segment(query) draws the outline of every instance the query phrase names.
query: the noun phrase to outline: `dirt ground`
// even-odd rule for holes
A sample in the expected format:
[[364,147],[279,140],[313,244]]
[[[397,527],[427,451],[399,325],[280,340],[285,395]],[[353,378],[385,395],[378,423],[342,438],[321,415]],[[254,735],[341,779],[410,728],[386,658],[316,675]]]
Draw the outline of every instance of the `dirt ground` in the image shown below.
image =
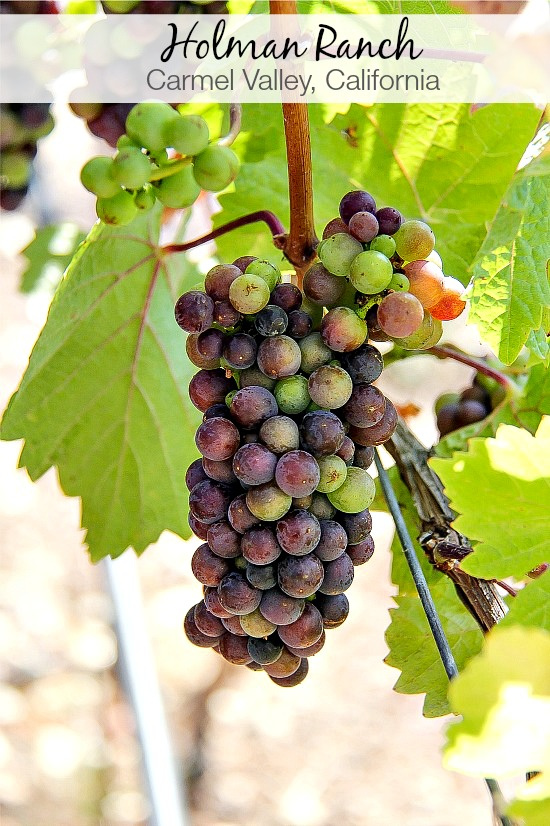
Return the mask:
[[[350,593],[351,615],[342,627],[330,632],[323,652],[312,660],[309,678],[295,689],[281,690],[264,675],[224,664],[213,652],[193,648],[185,639],[180,625],[187,608],[200,598],[200,586],[192,579],[189,562],[194,545],[167,534],[138,561],[146,618],[180,773],[186,780],[190,826],[461,826],[491,826],[490,800],[481,782],[443,771],[439,753],[447,720],[426,720],[421,717],[422,697],[400,696],[391,690],[399,673],[382,663],[387,652],[384,636],[393,589],[389,581],[391,522],[385,514],[374,514],[375,554],[370,563],[358,569]],[[89,564],[79,527],[79,502],[62,496],[53,470],[33,485],[24,470],[16,470],[20,444],[0,442],[0,806],[2,826],[138,826],[151,822],[133,716],[117,677],[117,643],[104,567]],[[22,375],[32,345],[45,318],[47,298],[17,295],[18,265],[15,254],[29,237],[29,224],[24,218],[2,215],[2,277],[0,311],[0,400],[2,410]],[[427,441],[434,437],[432,401],[441,392],[468,384],[471,371],[459,365],[448,366],[428,358],[415,371],[390,368],[382,386],[394,401],[424,405],[412,424]],[[92,205],[74,184],[55,202],[55,142],[48,138],[41,152],[42,174],[55,216],[91,224]],[[93,144],[74,118],[64,157],[65,177],[69,182]]]

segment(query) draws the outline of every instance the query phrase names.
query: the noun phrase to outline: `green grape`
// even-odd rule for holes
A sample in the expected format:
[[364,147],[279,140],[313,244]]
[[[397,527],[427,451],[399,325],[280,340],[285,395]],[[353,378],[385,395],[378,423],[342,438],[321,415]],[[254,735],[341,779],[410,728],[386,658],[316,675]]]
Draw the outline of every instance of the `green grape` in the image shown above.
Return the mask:
[[304,295],[300,309],[311,317],[313,324],[313,330],[318,330],[323,316],[323,306],[314,304],[308,297]]
[[372,240],[370,244],[370,250],[377,251],[390,258],[395,254],[396,248],[395,242],[392,236],[386,235],[379,235]]
[[149,159],[141,150],[136,147],[125,147],[113,158],[111,175],[121,185],[128,189],[141,189],[149,180],[151,172],[151,163]]
[[238,378],[239,388],[244,388],[250,386],[259,386],[272,391],[275,385],[275,380],[263,374],[261,370],[255,365],[242,371],[241,371]]
[[299,345],[301,352],[301,371],[309,375],[322,365],[328,363],[332,357],[332,352],[328,346],[324,343],[319,333],[315,332],[300,340]]
[[108,10],[114,13],[119,14],[127,13],[139,5],[140,0],[103,0],[103,6]]
[[30,178],[32,166],[32,162],[29,156],[23,152],[7,151],[0,156],[0,175],[9,185],[10,189],[18,189],[24,187]]
[[195,178],[200,187],[204,190],[218,192],[226,188],[236,177],[239,167],[239,160],[233,151],[228,147],[216,145],[210,145],[205,150],[195,157],[193,169]]
[[133,194],[124,190],[120,190],[117,195],[107,198],[98,198],[96,206],[97,215],[104,223],[116,226],[122,226],[131,222],[137,213],[137,208],[135,204]]
[[278,268],[266,260],[256,259],[247,266],[244,273],[259,276],[265,280],[271,292],[281,280],[281,274]]
[[367,471],[357,467],[351,467],[347,468],[347,475],[345,480],[341,486],[336,490],[327,494],[329,500],[334,507],[345,513],[358,513],[368,508],[374,500],[376,491],[374,481]]
[[272,482],[253,487],[246,493],[246,504],[251,513],[259,519],[263,521],[276,521],[282,518],[288,511],[292,504],[292,498],[279,489],[276,483]]
[[291,415],[297,415],[305,411],[310,403],[311,399],[308,390],[308,380],[303,376],[297,375],[293,375],[281,379],[277,382],[273,392],[277,402],[280,412]]
[[120,186],[113,178],[111,172],[112,172],[113,162],[111,158],[103,156],[93,158],[85,164],[81,171],[81,182],[86,189],[100,198],[109,198],[115,196],[120,190]]
[[166,126],[164,132],[165,146],[173,147],[179,154],[190,156],[196,156],[205,150],[208,146],[209,134],[208,126],[205,120],[199,115],[181,115],[176,119],[172,119]]
[[387,257],[381,253],[373,250],[369,250],[362,252],[356,256],[351,265],[350,270],[350,281],[356,289],[365,294],[372,295],[378,293],[387,288],[392,278],[393,272],[393,268],[391,263]]
[[257,607],[253,612],[239,617],[240,623],[243,630],[252,638],[263,638],[267,637],[277,629],[276,625],[265,619]]
[[234,308],[243,314],[248,315],[257,313],[268,304],[270,296],[270,290],[265,280],[259,276],[243,274],[235,279],[231,284],[229,290],[229,299]]
[[440,340],[443,334],[443,327],[442,322],[438,319],[432,317],[434,324],[433,331],[429,338],[424,342],[422,349],[428,349],[436,345]]
[[394,273],[390,282],[387,289],[397,292],[408,292],[410,285],[409,279],[402,273],[398,272]]
[[125,133],[119,137],[116,143],[116,148],[119,150],[124,149],[129,147],[133,147],[142,148],[126,134]]
[[432,253],[435,243],[435,235],[429,226],[424,222],[417,220],[404,221],[393,237],[396,245],[396,250],[399,256],[405,261],[411,261],[425,259]]
[[35,142],[51,133],[55,125],[54,117],[49,113],[45,121],[36,127],[29,129],[27,141],[31,142]]
[[349,374],[339,364],[335,365],[331,363],[320,367],[310,375],[308,385],[310,396],[314,403],[325,409],[336,409],[342,407],[350,398],[353,388],[352,380]]
[[425,343],[430,340],[434,332],[435,326],[435,322],[430,313],[426,310],[422,321],[419,327],[410,335],[402,338],[392,337],[392,340],[399,346],[407,350],[413,350],[424,349]]
[[353,261],[359,254],[363,252],[363,245],[357,240],[347,233],[336,233],[320,243],[317,249],[317,253],[322,263],[329,272],[337,276],[347,276]]
[[155,188],[159,200],[166,206],[173,208],[182,208],[187,207],[194,203],[200,193],[200,189],[194,179],[191,166],[188,165],[178,172],[162,179]]
[[145,147],[149,152],[157,152],[166,148],[164,132],[169,122],[180,117],[179,113],[166,103],[158,102],[141,102],[131,109],[126,120],[126,134],[141,147]]
[[146,211],[150,209],[154,206],[156,199],[155,193],[152,187],[149,186],[136,192],[134,198],[136,207],[140,211]]
[[331,455],[317,459],[321,475],[317,490],[322,493],[332,493],[342,486],[347,477],[348,469],[343,459],[336,455]]

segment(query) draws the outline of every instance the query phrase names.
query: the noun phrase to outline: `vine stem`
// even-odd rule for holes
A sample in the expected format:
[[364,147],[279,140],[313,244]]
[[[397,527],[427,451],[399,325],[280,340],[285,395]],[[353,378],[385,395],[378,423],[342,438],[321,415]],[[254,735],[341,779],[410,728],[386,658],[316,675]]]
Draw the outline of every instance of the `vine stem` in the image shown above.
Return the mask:
[[179,172],[191,164],[193,158],[187,157],[172,161],[160,167],[152,172],[149,181],[156,181],[164,179],[173,175]]
[[240,132],[242,120],[242,106],[238,103],[231,103],[229,110],[229,129],[227,133],[216,142],[220,146],[230,146],[235,140]]
[[[282,105],[287,156],[287,163],[289,186],[290,227],[282,249],[286,257],[295,268],[297,285],[301,288],[304,272],[315,256],[317,241],[314,224],[311,149],[310,130],[307,103],[283,103]],[[275,15],[287,14],[292,15],[298,14],[295,0],[270,0],[270,14]]]
[[447,346],[435,346],[425,351],[429,354],[444,358],[450,358],[473,368],[484,375],[494,380],[507,389],[511,387],[512,383],[508,377],[501,372],[495,369],[490,367],[482,361],[463,352]]
[[213,240],[218,237],[241,227],[258,222],[264,222],[268,227],[271,232],[276,246],[280,244],[279,239],[286,237],[284,227],[275,214],[266,210],[261,210],[240,217],[220,226],[208,233],[196,239],[181,243],[166,245],[162,249],[163,254],[170,254],[184,252]]

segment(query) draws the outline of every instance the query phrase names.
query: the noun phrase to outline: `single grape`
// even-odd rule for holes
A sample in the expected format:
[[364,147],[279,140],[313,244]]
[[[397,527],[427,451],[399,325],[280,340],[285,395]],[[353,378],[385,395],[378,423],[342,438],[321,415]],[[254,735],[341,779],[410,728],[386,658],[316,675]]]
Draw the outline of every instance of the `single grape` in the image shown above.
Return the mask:
[[218,192],[226,188],[235,178],[239,169],[239,159],[230,147],[213,144],[209,146],[195,157],[193,167],[193,174],[198,185],[204,190]]
[[301,351],[297,343],[287,335],[281,335],[271,338],[264,339],[259,346],[257,356],[257,362],[260,369],[267,376],[278,379],[288,376],[294,375],[300,369],[301,359]]
[[372,250],[368,250],[361,253],[354,258],[350,268],[350,280],[354,287],[362,293],[370,295],[380,292],[388,287],[393,275],[393,268],[389,259],[380,252]]
[[300,367],[302,372],[309,374],[313,372],[322,365],[328,363],[332,358],[332,352],[322,339],[320,333],[315,332],[302,339],[299,343],[301,354],[301,363]]
[[343,526],[334,520],[321,520],[321,538],[314,552],[322,562],[330,562],[339,557],[348,547],[348,540],[346,532]]
[[344,528],[348,537],[348,541],[349,545],[357,544],[364,540],[370,533],[372,529],[372,517],[369,510],[366,509],[360,512],[351,514],[345,513],[338,514],[337,519]]
[[374,447],[370,446],[357,446],[355,450],[354,464],[362,469],[367,470],[372,464],[374,460]]
[[363,247],[360,241],[346,233],[336,233],[320,243],[317,249],[317,253],[322,264],[333,275],[342,277],[348,275],[352,263],[356,256],[363,252]]
[[221,581],[218,586],[218,592],[221,604],[227,610],[236,615],[240,616],[252,612],[259,606],[262,596],[262,592],[252,587],[240,573],[233,572],[226,575]]
[[115,196],[120,190],[120,184],[112,177],[113,163],[111,158],[104,156],[99,156],[91,159],[82,167],[80,178],[84,187],[98,197],[103,198],[109,198]]
[[458,280],[448,276],[443,279],[443,295],[436,305],[430,308],[430,312],[433,318],[442,321],[447,321],[455,319],[462,313],[466,306],[466,302],[461,298],[464,288]]
[[126,133],[138,145],[147,149],[152,152],[162,151],[166,146],[164,132],[170,122],[179,119],[178,113],[166,103],[154,102],[141,102],[131,109],[126,120]]
[[221,331],[214,328],[209,328],[198,334],[196,342],[196,348],[202,357],[210,361],[220,360],[223,352],[225,337]]
[[242,494],[232,500],[228,508],[228,519],[231,526],[238,533],[242,535],[250,528],[258,523],[258,519],[249,509],[246,503],[246,495]]
[[354,426],[350,428],[349,435],[356,444],[364,446],[374,446],[381,445],[391,437],[395,431],[398,421],[397,411],[389,399],[386,398],[386,405],[384,415],[378,423],[369,427],[361,428]]
[[268,590],[274,587],[277,583],[276,566],[269,564],[262,564],[260,565],[249,562],[245,570],[246,577],[250,584],[261,590]]
[[276,521],[281,519],[287,512],[290,508],[292,503],[292,498],[279,489],[277,485],[273,483],[269,483],[250,489],[246,495],[246,504],[250,511],[262,521]]
[[486,408],[481,402],[474,399],[470,400],[467,399],[460,402],[456,419],[459,427],[475,423],[484,419],[487,414]]
[[239,390],[232,399],[230,405],[230,413],[233,418],[241,428],[249,430],[259,426],[266,420],[273,416],[277,415],[278,409],[276,400],[272,393],[264,387],[254,386],[250,386]]
[[358,566],[367,562],[373,555],[375,547],[373,538],[369,535],[359,543],[347,547],[347,552],[354,566]]
[[241,537],[226,520],[215,523],[208,528],[207,537],[208,545],[215,554],[223,558],[228,559],[235,558],[241,555]]
[[377,218],[370,212],[364,211],[353,214],[349,222],[349,230],[350,234],[362,243],[367,243],[373,240],[379,231],[379,226]]
[[209,612],[203,600],[194,607],[194,618],[196,626],[201,632],[207,636],[214,637],[221,637],[225,630],[219,618]]
[[347,282],[341,278],[333,275],[319,262],[309,268],[304,277],[303,286],[304,292],[308,299],[317,305],[326,306],[336,303],[344,291]]
[[310,395],[308,389],[308,381],[304,376],[298,375],[294,375],[279,380],[276,384],[273,392],[277,401],[280,412],[293,415],[298,415],[307,409],[311,401]]
[[337,409],[345,405],[352,394],[353,386],[351,377],[341,366],[322,365],[309,376],[308,389],[311,399],[322,408],[329,409]]
[[128,189],[141,189],[149,180],[152,169],[150,160],[139,148],[130,146],[122,149],[117,153],[113,160],[111,170],[111,176],[122,186]]
[[226,376],[224,371],[220,369],[214,370],[200,370],[191,380],[188,391],[191,400],[195,407],[204,412],[214,404],[224,402],[226,396],[234,387],[234,381]]
[[317,654],[322,649],[324,645],[326,640],[326,636],[324,630],[322,634],[318,641],[312,645],[305,648],[294,648],[290,646],[286,646],[291,653],[296,654],[304,658],[308,658]]
[[226,340],[223,352],[223,357],[228,364],[235,369],[245,369],[252,366],[256,359],[257,347],[255,339],[249,335],[242,332],[230,337]]
[[194,156],[199,154],[205,150],[208,145],[209,135],[209,131],[207,123],[200,115],[182,115],[178,118],[171,118],[165,126],[163,133],[164,141],[164,145],[173,148],[179,153],[183,155]]
[[343,459],[335,455],[319,458],[318,463],[320,474],[320,479],[316,489],[321,493],[329,493],[338,489],[344,482],[347,476],[347,467]]
[[259,434],[261,439],[264,443],[273,453],[282,454],[291,451],[297,450],[299,446],[299,432],[297,424],[292,419],[287,416],[274,416],[263,423],[260,429]]
[[346,478],[342,485],[334,491],[327,493],[327,495],[332,504],[339,510],[346,513],[357,513],[369,507],[375,496],[375,484],[368,472],[360,468],[352,466],[348,468]]
[[205,292],[211,297],[213,301],[228,301],[230,287],[234,280],[242,274],[239,268],[233,265],[227,264],[218,264],[210,269],[205,277]]
[[302,309],[291,311],[288,316],[288,326],[287,331],[288,335],[295,339],[301,339],[308,335],[313,330],[313,320],[310,315]]
[[[283,677],[278,677],[273,674],[268,674],[272,682],[281,687],[294,687],[302,682],[307,676],[309,668],[307,659],[301,658],[299,667],[290,675]],[[289,653],[293,656],[293,651]]]
[[319,640],[323,633],[323,619],[319,611],[312,602],[307,602],[304,607],[302,614],[295,622],[281,627],[279,631],[279,636],[283,643],[294,648],[306,648],[313,645]]
[[[213,322],[213,316],[214,304],[211,298],[201,291],[193,290],[185,293],[177,300],[175,307],[175,319],[179,326],[188,333],[200,333],[207,330]],[[197,339],[197,348],[201,354],[209,358],[215,358],[215,356],[204,354],[199,349],[199,342]]]
[[[297,672],[301,665],[302,660],[299,656],[292,654],[284,647],[281,656],[273,663],[264,665],[264,669],[269,676],[281,680],[289,678]],[[284,681],[282,684],[285,685]]]
[[216,417],[207,420],[200,425],[196,433],[195,439],[196,445],[200,453],[206,458],[218,462],[232,457],[239,447],[240,441],[240,435],[238,429],[230,420],[220,417]]
[[297,620],[301,615],[304,609],[305,604],[304,599],[291,597],[281,591],[277,587],[264,592],[260,604],[260,611],[264,617],[278,626],[287,625]]
[[345,223],[349,224],[351,217],[358,212],[365,212],[376,213],[376,206],[374,198],[368,192],[361,190],[349,191],[341,200],[339,207],[340,216]]
[[391,293],[382,299],[378,308],[377,317],[381,329],[389,336],[403,338],[411,335],[421,326],[424,316],[424,310],[421,303],[416,297],[408,293]]
[[239,385],[241,389],[253,386],[262,387],[268,390],[272,391],[275,386],[276,381],[267,376],[255,365],[240,372],[239,377]]
[[396,292],[408,292],[410,284],[408,278],[404,274],[399,272],[395,272],[388,286],[388,290]]
[[321,531],[319,522],[315,516],[306,510],[293,510],[277,522],[276,533],[279,544],[286,553],[296,557],[308,554],[315,549],[320,539]]
[[381,330],[377,318],[378,304],[370,307],[367,312],[365,320],[368,328],[368,338],[369,338],[377,342],[389,341],[389,336]]
[[396,249],[395,240],[388,234],[380,234],[370,242],[370,250],[379,252],[388,258],[392,258],[394,256]]
[[296,285],[289,283],[283,283],[276,286],[271,294],[270,303],[282,308],[287,314],[294,310],[300,309],[303,299],[302,291]]
[[194,617],[195,606],[192,606],[187,613],[184,620],[184,631],[189,641],[194,645],[205,648],[217,646],[219,639],[205,634],[197,628]]
[[238,449],[233,458],[233,470],[240,482],[246,485],[261,485],[271,481],[275,475],[275,470],[277,463],[277,457],[266,447],[259,443],[253,443],[244,445]]
[[285,556],[278,562],[278,584],[282,591],[291,597],[304,598],[311,596],[319,589],[323,582],[325,569],[319,558],[314,553],[301,556]]
[[328,411],[314,411],[305,415],[300,426],[300,434],[305,447],[317,458],[334,454],[341,446],[345,436],[344,428],[340,419],[334,414]]
[[393,237],[396,244],[396,253],[405,261],[412,261],[426,258],[433,251],[435,244],[435,237],[433,232],[427,224],[418,220],[410,220],[403,222]]
[[242,256],[233,261],[233,266],[238,267],[241,272],[244,273],[248,265],[253,261],[257,260],[257,256]]
[[320,478],[319,464],[311,454],[301,450],[291,450],[279,459],[275,472],[275,479],[277,484],[282,491],[292,497],[308,496],[317,488]]
[[324,569],[324,578],[319,590],[324,594],[332,596],[341,594],[351,586],[354,578],[354,566],[352,560],[345,551],[341,556],[334,560],[325,564]]
[[281,274],[279,269],[269,261],[262,259],[255,259],[245,268],[245,273],[255,275],[261,277],[267,284],[270,291],[271,292],[281,280]]
[[349,374],[354,384],[370,383],[375,381],[381,375],[383,368],[383,358],[378,349],[368,343],[364,343],[360,348],[348,353],[344,353],[341,357],[341,362],[342,366]]
[[244,314],[253,314],[257,313],[265,307],[269,302],[270,296],[269,289],[264,279],[258,276],[252,275],[242,274],[235,279],[231,284],[229,290],[229,298],[231,303],[235,309]]
[[318,520],[331,519],[336,515],[336,510],[325,495],[316,491],[312,496],[312,500],[309,509],[310,513],[315,516]]
[[135,193],[134,200],[135,205],[138,211],[144,212],[152,209],[156,202],[156,196],[154,190],[151,186],[146,186]]
[[96,211],[100,220],[107,224],[115,226],[123,226],[128,224],[133,220],[137,213],[137,211],[132,194],[124,190],[120,190],[117,194],[108,198],[98,198],[96,205]]
[[278,542],[274,531],[266,526],[261,526],[255,525],[246,531],[241,540],[241,548],[242,554],[247,561],[256,565],[267,565],[278,559],[281,554],[282,550]]
[[288,323],[288,317],[285,311],[276,305],[268,305],[257,314],[254,323],[255,328],[262,336],[269,337],[281,334],[286,331]]
[[196,579],[204,585],[212,587],[217,587],[225,576],[229,573],[230,567],[228,562],[214,554],[207,544],[202,544],[194,551],[191,561],[191,569]]
[[403,222],[403,217],[397,209],[390,207],[385,207],[375,212],[379,225],[379,231],[380,235],[393,236],[397,231]]
[[234,635],[241,637],[246,637],[247,635],[245,631],[244,631],[240,622],[240,616],[230,613],[229,617],[225,618],[221,618],[222,624],[227,631]]
[[240,622],[243,630],[252,638],[265,638],[277,630],[277,626],[264,618],[257,607],[253,612],[240,617]]
[[253,660],[247,648],[248,636],[238,636],[227,631],[219,641],[219,653],[229,662],[238,665],[247,665]]
[[187,489],[191,491],[194,486],[200,482],[204,481],[208,478],[203,468],[201,459],[200,458],[193,461],[186,471],[185,481]]
[[374,386],[369,384],[359,384],[354,387],[350,398],[342,412],[348,422],[352,425],[360,427],[369,427],[378,423],[382,418],[385,411],[386,401],[382,392]]
[[237,480],[233,472],[231,459],[219,461],[212,460],[207,458],[203,458],[202,462],[205,472],[210,479],[228,485],[232,485],[237,482]]
[[224,518],[228,506],[231,500],[229,488],[209,479],[196,485],[190,493],[189,500],[189,507],[194,516],[202,522],[206,524],[212,524]]
[[348,225],[339,217],[333,219],[327,223],[323,231],[322,240],[325,240],[333,235],[337,233],[349,233]]
[[224,609],[219,600],[219,596],[217,591],[217,587],[205,587],[204,596],[204,601],[207,608],[211,614],[221,619],[226,619],[232,616],[229,612]]
[[207,532],[209,525],[200,521],[189,511],[188,518],[188,523],[191,530],[196,536],[204,541],[208,540],[207,539]]
[[200,193],[200,188],[195,181],[191,165],[187,166],[179,171],[160,180],[155,186],[156,193],[157,197],[163,205],[171,208],[178,209],[189,207],[195,202]]
[[338,307],[330,310],[323,318],[321,325],[321,336],[325,344],[332,350],[339,352],[346,352],[357,349],[365,340],[367,336],[367,327],[365,321],[358,317],[352,309],[344,307]]
[[283,646],[279,641],[274,638],[266,639],[260,639],[250,638],[248,641],[248,650],[250,655],[255,662],[261,665],[267,665],[275,662],[281,655],[283,651]]
[[408,336],[401,338],[396,337],[392,339],[396,344],[408,350],[424,349],[427,342],[431,341],[434,336],[436,323],[428,311],[425,311],[422,322],[416,331]]
[[235,327],[240,323],[243,317],[242,314],[237,311],[229,301],[230,300],[225,301],[215,301],[214,306],[214,321],[227,329]]
[[354,463],[355,451],[355,446],[352,440],[346,435],[339,449],[336,453],[336,456],[340,457],[344,462],[346,466],[350,466]]
[[349,603],[347,597],[343,593],[336,595],[325,595],[319,592],[316,596],[315,603],[322,616],[325,629],[330,629],[338,627],[347,619],[349,612]]

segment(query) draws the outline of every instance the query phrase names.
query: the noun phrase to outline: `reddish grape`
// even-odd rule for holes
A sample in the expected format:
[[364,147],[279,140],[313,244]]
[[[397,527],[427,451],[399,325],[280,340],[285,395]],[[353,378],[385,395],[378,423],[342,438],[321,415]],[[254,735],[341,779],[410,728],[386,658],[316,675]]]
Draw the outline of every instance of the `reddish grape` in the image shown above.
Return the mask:
[[409,293],[402,293],[394,292],[383,298],[378,308],[377,315],[378,322],[382,330],[389,336],[402,338],[410,335],[416,331],[422,323],[424,316],[423,306],[417,298]]
[[338,307],[330,310],[322,319],[320,333],[325,344],[332,350],[342,353],[357,349],[365,340],[367,336],[367,327],[365,321],[359,318],[352,309],[345,307]]
[[259,443],[253,443],[244,445],[237,450],[233,459],[233,470],[240,482],[246,485],[261,485],[271,481],[275,475],[275,470],[277,463],[277,457],[263,445]]
[[209,361],[219,360],[222,356],[224,344],[224,335],[221,331],[214,328],[210,328],[198,334],[196,341],[196,349],[202,357]]
[[252,658],[249,653],[247,646],[248,636],[238,636],[227,631],[219,641],[219,650],[221,655],[230,663],[241,665],[245,665],[251,662]]
[[291,597],[281,591],[277,587],[264,592],[260,605],[260,611],[265,618],[278,626],[290,624],[298,619],[304,609],[305,604],[304,599]]
[[309,597],[319,589],[323,581],[325,570],[322,563],[314,553],[303,556],[284,556],[278,565],[278,583],[280,588],[291,597]]
[[[302,682],[307,676],[309,669],[308,661],[305,658],[301,658],[299,667],[290,675],[282,677],[278,677],[273,674],[268,674],[272,682],[281,687],[294,687]],[[294,652],[290,652],[292,656]]]
[[207,541],[210,548],[217,556],[228,559],[238,557],[241,553],[241,537],[239,533],[234,530],[228,522],[224,520],[216,523],[210,526],[207,533]]
[[221,618],[222,624],[226,630],[233,634],[237,636],[244,637],[248,636],[242,627],[240,620],[240,616],[230,613],[228,617]]
[[298,648],[306,648],[315,644],[321,638],[323,631],[323,619],[319,611],[312,602],[307,602],[304,607],[304,611],[298,620],[288,625],[281,627],[279,634],[280,639],[289,647]]
[[297,343],[287,335],[281,335],[271,338],[267,338],[262,341],[258,349],[257,356],[257,362],[260,369],[267,376],[277,379],[296,374],[300,368],[301,360],[301,352]]
[[284,646],[282,653],[275,662],[264,665],[264,670],[272,677],[279,678],[277,679],[287,678],[294,674],[300,666],[302,661],[300,657],[291,653]]
[[265,421],[278,413],[278,408],[276,400],[272,393],[265,388],[257,386],[249,386],[238,391],[231,400],[230,411],[233,418],[240,427],[249,430],[259,426]]
[[322,236],[322,240],[325,240],[333,235],[340,233],[349,233],[348,225],[340,218],[334,218],[325,225]]
[[217,587],[205,587],[204,601],[207,608],[211,614],[221,619],[226,619],[232,616],[232,614],[224,609],[219,600],[219,596],[217,591]]
[[277,581],[276,566],[269,564],[263,564],[259,565],[249,562],[245,570],[246,577],[252,586],[261,590],[269,590],[277,585]]
[[255,565],[262,566],[267,565],[278,559],[282,552],[282,550],[272,529],[264,526],[255,526],[246,531],[242,538],[241,545],[241,550],[242,554],[247,561]]
[[220,369],[214,370],[201,370],[193,376],[189,385],[189,395],[192,402],[201,412],[205,412],[208,408],[217,403],[222,403],[229,392],[235,388],[235,384],[233,379],[227,377],[224,371]]
[[224,518],[226,512],[231,499],[230,488],[208,479],[196,485],[192,490],[189,497],[189,506],[193,515],[202,522],[208,524],[212,524]]
[[282,456],[278,461],[275,473],[276,482],[282,491],[293,497],[309,496],[314,491],[319,483],[320,477],[319,465],[310,453],[300,450],[292,450]]
[[371,466],[374,460],[374,447],[370,446],[356,446],[354,460],[355,467],[356,466],[366,470]]
[[187,335],[185,344],[187,356],[193,365],[204,370],[212,370],[220,367],[220,358],[211,358],[203,356],[198,349],[198,339],[200,334],[195,333]]
[[303,298],[301,291],[297,286],[289,283],[283,283],[276,286],[271,293],[270,303],[281,307],[287,314],[294,310],[300,309]]
[[306,510],[293,510],[277,522],[276,533],[278,541],[285,552],[294,556],[301,556],[312,552],[319,542],[321,535],[321,530],[319,522],[315,516]]
[[217,587],[229,571],[229,563],[213,553],[208,544],[204,543],[197,548],[194,553],[191,560],[191,568],[194,575],[198,581],[205,585],[212,587]]
[[250,585],[244,577],[239,572],[233,572],[226,575],[221,581],[218,586],[218,592],[222,606],[234,614],[238,616],[252,612],[259,606],[262,595],[262,592]]
[[484,419],[487,414],[485,407],[482,403],[476,400],[464,400],[459,403],[457,417],[457,422],[459,426],[463,426],[475,423]]
[[445,277],[443,281],[443,295],[436,305],[430,308],[430,312],[433,318],[443,321],[452,320],[456,318],[462,313],[466,306],[466,302],[461,298],[464,288],[458,280],[451,277]]
[[175,308],[175,315],[176,321],[181,328],[189,333],[199,333],[206,330],[212,325],[213,321],[214,303],[211,298],[201,291],[195,290],[183,294],[176,303]]
[[320,520],[321,534],[321,538],[313,553],[323,562],[330,562],[339,557],[348,548],[348,539],[347,534],[343,526],[333,520]]
[[353,214],[349,222],[349,233],[363,243],[367,243],[374,239],[378,232],[379,228],[378,220],[372,212],[364,211]]
[[374,541],[371,535],[369,535],[359,543],[348,546],[347,553],[355,567],[363,564],[371,558],[374,552]]
[[204,634],[211,637],[220,637],[226,631],[219,618],[212,614],[207,608],[203,600],[194,607],[194,618],[196,627]]
[[207,533],[209,525],[200,521],[189,511],[188,518],[188,523],[191,530],[196,536],[204,541],[208,540],[207,539]]
[[243,273],[237,266],[225,264],[220,264],[215,266],[209,271],[205,277],[205,292],[215,301],[229,301],[229,290],[230,286],[236,278]]
[[328,306],[336,303],[344,291],[346,284],[346,280],[332,274],[325,268],[321,262],[317,262],[306,271],[304,278],[303,285],[304,293],[314,304],[322,306]]
[[204,457],[202,461],[203,468],[208,478],[226,485],[233,485],[237,480],[232,467],[232,460],[215,461]]
[[389,399],[386,398],[386,405],[384,415],[380,421],[376,424],[366,428],[361,428],[354,426],[350,427],[349,435],[355,443],[364,446],[374,446],[381,445],[391,437],[395,431],[398,421],[398,417],[396,409]]
[[305,648],[294,648],[288,645],[287,647],[290,652],[302,657],[303,658],[308,658],[317,654],[323,647],[325,643],[326,639],[325,630],[321,635],[321,636],[317,642],[312,645]]
[[347,436],[345,436],[341,446],[335,455],[341,458],[345,463],[348,467],[354,463],[355,451],[355,446],[352,440]]
[[195,606],[193,606],[187,613],[184,620],[184,631],[189,641],[196,646],[207,648],[216,646],[220,638],[209,636],[199,630],[195,622],[194,616]]
[[352,425],[360,427],[369,427],[378,423],[383,417],[385,412],[386,400],[382,392],[377,388],[369,384],[357,384],[354,388],[350,398],[344,407],[342,412],[347,421]]
[[349,224],[351,218],[355,213],[366,211],[366,212],[375,213],[376,209],[375,199],[368,192],[360,190],[348,192],[341,200],[339,207],[340,216],[345,223]]
[[249,256],[242,256],[233,261],[233,266],[237,267],[243,274],[251,262],[257,261],[257,257],[248,255]]
[[233,307],[233,305],[227,300],[222,301],[216,301],[214,305],[213,320],[221,326],[227,329],[235,327],[239,324],[243,317],[241,313]]
[[228,519],[231,525],[239,534],[244,534],[250,528],[258,523],[259,519],[251,513],[246,503],[246,495],[242,494],[231,501],[228,510]]
[[232,457],[238,449],[240,442],[240,435],[238,429],[229,419],[220,417],[215,417],[206,420],[199,427],[196,433],[195,439],[196,445],[201,454],[206,458],[218,462]]
[[429,261],[423,260],[416,260],[405,265],[404,270],[409,282],[409,292],[416,297],[420,301],[424,308],[429,309],[437,304],[443,296],[444,289],[443,284],[444,278],[443,273],[437,265]]
[[186,486],[190,492],[194,486],[200,482],[205,481],[208,477],[203,468],[201,459],[200,458],[193,461],[191,465],[187,469],[185,478]]
[[354,575],[354,566],[352,561],[348,554],[344,553],[336,559],[324,565],[324,578],[319,590],[326,595],[337,595],[342,593],[350,587],[353,581]]

